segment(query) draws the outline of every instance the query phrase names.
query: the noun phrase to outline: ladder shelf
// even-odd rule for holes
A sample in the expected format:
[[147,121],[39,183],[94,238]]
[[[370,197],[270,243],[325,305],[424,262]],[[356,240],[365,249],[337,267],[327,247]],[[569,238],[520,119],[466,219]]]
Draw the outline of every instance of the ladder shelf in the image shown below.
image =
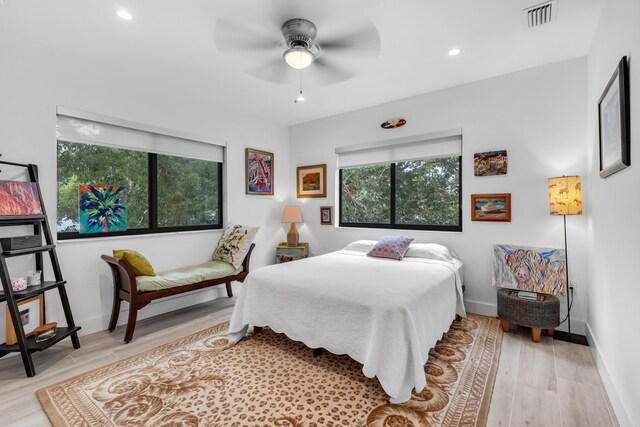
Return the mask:
[[[42,235],[44,242],[41,246],[31,248],[0,251],[0,280],[2,284],[2,292],[0,292],[0,302],[6,301],[8,315],[7,322],[11,322],[15,332],[17,343],[12,345],[0,344],[0,357],[15,352],[20,352],[27,377],[33,377],[36,373],[31,355],[35,352],[42,351],[69,337],[75,349],[80,348],[78,333],[80,327],[75,325],[66,290],[66,282],[63,278],[52,235],[49,225],[38,180],[38,169],[36,165],[30,164],[25,165],[0,160],[0,164],[24,167],[28,170],[30,181],[35,184],[42,213],[38,215],[16,216],[0,216],[0,227],[11,226],[33,226],[33,235]],[[18,303],[24,299],[38,295],[43,295],[43,304],[45,292],[58,289],[67,327],[58,327],[55,336],[42,342],[36,342],[34,336],[27,337],[22,322]],[[6,259],[24,255],[35,255],[35,269],[41,271],[41,284],[29,287],[22,291],[13,291]],[[54,276],[52,280],[44,280],[43,259],[45,253],[48,253]],[[46,321],[43,316],[42,322]]]

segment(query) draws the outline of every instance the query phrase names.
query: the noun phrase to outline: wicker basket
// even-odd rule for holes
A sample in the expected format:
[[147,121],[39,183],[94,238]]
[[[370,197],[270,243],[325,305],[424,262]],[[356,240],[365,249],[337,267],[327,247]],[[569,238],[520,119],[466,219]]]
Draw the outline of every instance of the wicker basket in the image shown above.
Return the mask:
[[511,296],[512,289],[499,289],[497,294],[498,300],[498,317],[509,321],[521,326],[543,329],[552,329],[556,327],[560,324],[560,306],[558,298],[552,295],[545,295],[545,301],[530,300]]

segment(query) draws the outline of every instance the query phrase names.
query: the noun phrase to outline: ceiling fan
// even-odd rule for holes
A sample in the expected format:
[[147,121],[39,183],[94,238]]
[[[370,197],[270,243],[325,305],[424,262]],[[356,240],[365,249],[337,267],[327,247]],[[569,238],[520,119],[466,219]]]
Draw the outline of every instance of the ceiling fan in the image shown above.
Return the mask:
[[304,70],[305,80],[322,84],[338,83],[352,78],[365,68],[371,60],[377,57],[380,50],[380,39],[378,31],[370,21],[362,21],[356,24],[351,23],[338,28],[329,26],[328,33],[319,33],[315,24],[309,20],[300,18],[287,19],[281,26],[281,36],[265,31],[268,24],[250,26],[245,22],[239,23],[224,19],[217,21],[215,29],[215,41],[218,48],[222,51],[240,56],[249,67],[247,71],[250,75],[266,81],[277,83],[287,83],[295,81],[299,75],[298,70]]

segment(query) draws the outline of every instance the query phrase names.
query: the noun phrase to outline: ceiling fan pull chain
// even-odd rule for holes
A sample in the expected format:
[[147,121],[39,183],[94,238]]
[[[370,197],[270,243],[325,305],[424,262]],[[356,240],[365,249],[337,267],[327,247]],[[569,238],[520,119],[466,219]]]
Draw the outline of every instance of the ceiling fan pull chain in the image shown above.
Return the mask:
[[300,87],[299,94],[295,100],[294,99],[294,103],[296,103],[303,102],[305,99],[302,88],[302,69],[299,69],[299,81]]

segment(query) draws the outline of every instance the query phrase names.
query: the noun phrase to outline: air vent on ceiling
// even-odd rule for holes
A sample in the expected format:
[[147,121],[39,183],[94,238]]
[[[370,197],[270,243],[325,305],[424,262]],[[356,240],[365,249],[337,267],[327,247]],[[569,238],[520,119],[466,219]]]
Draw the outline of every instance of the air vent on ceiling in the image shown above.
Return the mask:
[[552,0],[524,9],[523,12],[525,23],[525,28],[536,28],[556,21],[557,9],[557,0]]

